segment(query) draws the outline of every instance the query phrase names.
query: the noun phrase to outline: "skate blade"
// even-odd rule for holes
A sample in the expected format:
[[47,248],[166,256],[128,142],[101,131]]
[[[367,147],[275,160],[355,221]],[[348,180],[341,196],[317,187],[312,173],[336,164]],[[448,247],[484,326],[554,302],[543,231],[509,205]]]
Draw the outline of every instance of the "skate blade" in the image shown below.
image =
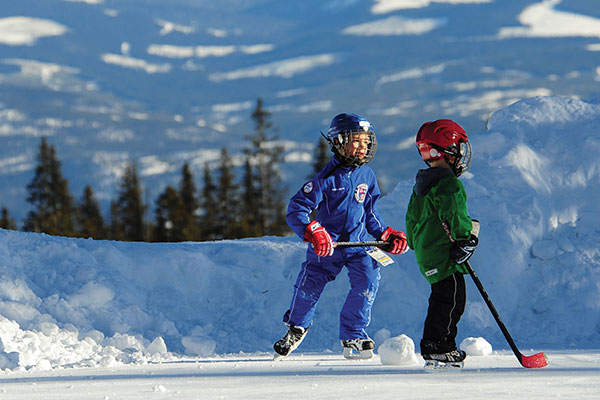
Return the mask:
[[[276,360],[287,357],[287,356],[295,350],[300,344],[301,340],[299,342],[292,346],[285,352],[285,349],[278,348],[278,347],[274,345],[274,352],[275,350],[274,360]],[[282,352],[284,353],[286,354],[282,354]]]
[[373,350],[354,351],[352,348],[344,348],[343,354],[344,358],[349,359],[370,359],[374,357]]
[[297,346],[293,348],[291,348],[285,353],[285,351],[280,349],[280,350],[286,354],[283,354],[278,351],[278,349],[274,348],[275,351],[273,360],[278,360],[284,358],[286,358]]
[[427,360],[424,366],[424,370],[428,372],[447,371],[461,371],[464,366],[464,362],[444,362],[433,360]]

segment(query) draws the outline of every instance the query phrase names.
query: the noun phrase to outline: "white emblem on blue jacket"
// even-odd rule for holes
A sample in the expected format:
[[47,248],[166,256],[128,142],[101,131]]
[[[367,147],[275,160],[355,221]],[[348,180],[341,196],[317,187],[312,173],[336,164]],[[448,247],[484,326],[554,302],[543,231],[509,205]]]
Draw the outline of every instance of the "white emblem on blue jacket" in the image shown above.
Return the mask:
[[311,192],[313,189],[313,183],[314,182],[310,181],[306,183],[303,188],[303,192],[307,194]]
[[357,202],[359,203],[363,203],[366,197],[368,190],[368,185],[363,183],[364,184],[360,184],[356,187],[354,195]]

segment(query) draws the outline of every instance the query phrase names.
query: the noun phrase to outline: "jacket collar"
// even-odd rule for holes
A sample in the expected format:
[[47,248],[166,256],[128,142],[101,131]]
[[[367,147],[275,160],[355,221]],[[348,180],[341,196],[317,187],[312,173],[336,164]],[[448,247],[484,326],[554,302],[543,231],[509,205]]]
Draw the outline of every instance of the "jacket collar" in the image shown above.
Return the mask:
[[453,173],[450,169],[441,167],[431,167],[431,168],[419,170],[416,177],[415,190],[416,194],[423,196],[429,193],[432,187],[442,178],[449,175],[453,175]]

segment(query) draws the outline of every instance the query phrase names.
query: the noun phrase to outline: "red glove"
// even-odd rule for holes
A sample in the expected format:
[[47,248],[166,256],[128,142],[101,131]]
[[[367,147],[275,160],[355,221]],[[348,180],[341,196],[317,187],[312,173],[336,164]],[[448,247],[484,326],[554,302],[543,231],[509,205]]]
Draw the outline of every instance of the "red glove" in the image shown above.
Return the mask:
[[306,228],[304,236],[304,240],[311,243],[313,247],[316,254],[321,257],[324,257],[333,255],[334,249],[333,242],[330,235],[324,227],[322,227],[318,221],[312,221]]
[[379,240],[385,241],[389,243],[389,244],[378,247],[387,252],[393,254],[400,254],[405,253],[408,249],[407,241],[405,233],[400,231],[395,230],[388,226],[382,234]]

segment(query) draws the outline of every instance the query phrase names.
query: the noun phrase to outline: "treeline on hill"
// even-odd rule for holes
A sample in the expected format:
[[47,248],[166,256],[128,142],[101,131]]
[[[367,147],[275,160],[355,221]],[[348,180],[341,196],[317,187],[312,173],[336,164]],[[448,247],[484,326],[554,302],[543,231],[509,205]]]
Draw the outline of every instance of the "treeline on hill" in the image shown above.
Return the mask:
[[[167,186],[155,201],[153,222],[146,219],[149,206],[143,203],[143,190],[135,162],[129,163],[120,182],[116,199],[111,201],[109,218],[104,218],[91,186],[86,186],[79,201],[70,194],[68,182],[62,175],[61,164],[54,147],[42,138],[38,154],[34,177],[27,187],[28,194],[27,201],[32,207],[24,221],[22,230],[63,236],[126,241],[143,241],[166,242],[214,240],[289,234],[290,230],[285,221],[286,202],[283,197],[285,192],[279,170],[282,159],[283,149],[268,133],[273,130],[269,112],[264,109],[262,100],[258,98],[256,106],[251,115],[255,128],[254,133],[248,137],[250,144],[244,151],[245,160],[241,179],[237,180],[233,172],[232,160],[225,147],[221,151],[216,177],[206,162],[203,172],[203,185],[198,188],[188,162],[183,165],[178,187]],[[314,171],[319,171],[328,160],[328,145],[321,139],[315,151]],[[0,228],[17,229],[15,222],[10,216],[5,206],[1,210]]]

